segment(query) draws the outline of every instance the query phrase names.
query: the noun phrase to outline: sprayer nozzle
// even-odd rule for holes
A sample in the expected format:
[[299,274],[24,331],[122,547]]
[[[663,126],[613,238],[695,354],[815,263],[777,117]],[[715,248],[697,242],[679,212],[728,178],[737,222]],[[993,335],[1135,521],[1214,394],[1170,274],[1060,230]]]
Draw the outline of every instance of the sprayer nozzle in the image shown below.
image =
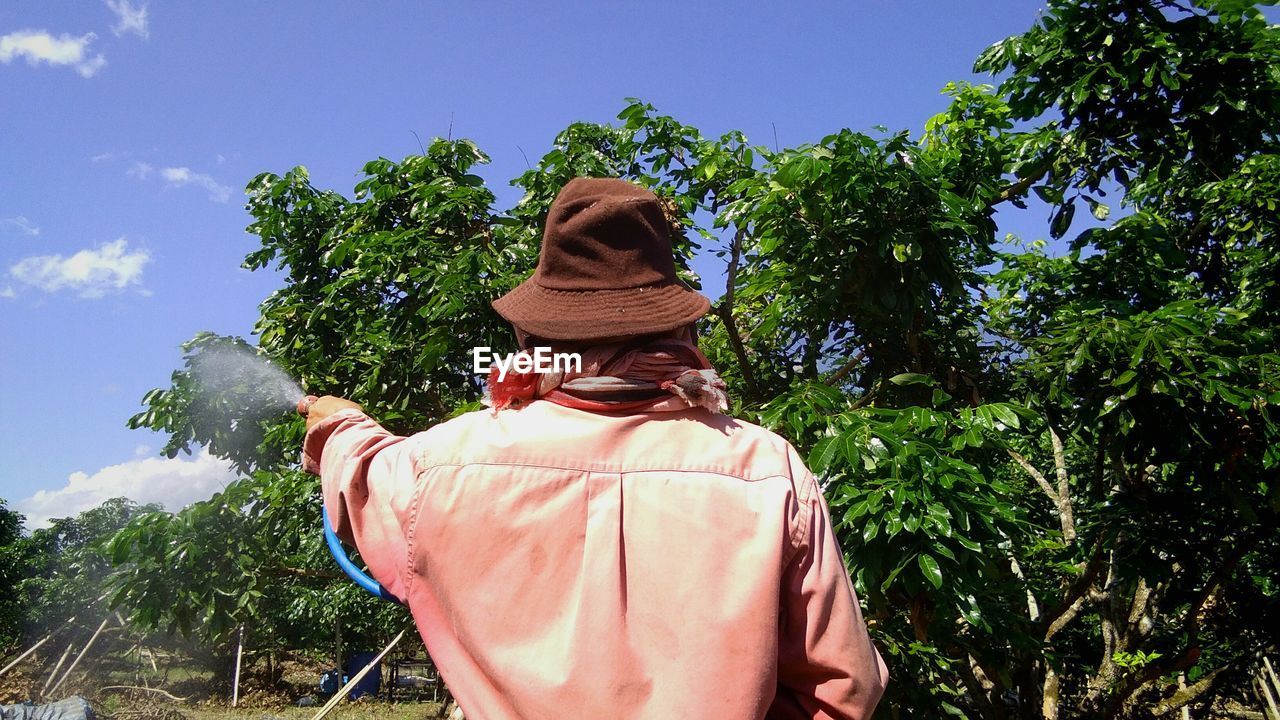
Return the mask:
[[299,415],[306,416],[308,415],[311,407],[315,402],[319,400],[319,397],[312,395],[307,395],[298,401],[296,408]]

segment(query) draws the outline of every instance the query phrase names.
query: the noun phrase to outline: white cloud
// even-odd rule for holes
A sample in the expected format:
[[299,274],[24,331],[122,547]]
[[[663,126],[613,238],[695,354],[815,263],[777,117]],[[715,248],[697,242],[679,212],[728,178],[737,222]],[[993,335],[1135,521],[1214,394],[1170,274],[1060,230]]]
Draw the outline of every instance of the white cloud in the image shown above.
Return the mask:
[[43,62],[56,66],[72,66],[82,76],[88,78],[96,74],[106,63],[104,55],[89,56],[89,46],[97,36],[91,32],[77,38],[65,33],[56,38],[46,31],[21,30],[0,37],[0,61],[6,64],[19,57],[25,58],[29,65],[35,66]]
[[84,77],[88,78],[92,77],[106,65],[106,61],[104,56],[100,54],[82,64],[77,66],[77,72]]
[[136,459],[103,468],[93,473],[75,472],[70,475],[65,486],[55,490],[42,490],[14,504],[15,509],[27,516],[28,530],[47,526],[53,518],[71,517],[116,497],[126,497],[141,504],[159,503],[171,511],[177,511],[189,504],[210,497],[237,477],[230,464],[203,451],[189,459],[178,457],[173,459],[155,458]]
[[11,286],[6,286],[0,289],[0,298],[7,299],[12,299],[16,297],[16,293]]
[[131,285],[140,284],[144,265],[151,260],[147,250],[128,251],[127,241],[123,237],[92,250],[82,250],[68,257],[57,255],[32,256],[19,261],[9,268],[9,275],[16,280],[49,292],[64,290],[76,291],[83,298],[98,298],[110,291],[119,291]]
[[161,176],[169,183],[174,186],[194,185],[205,189],[209,194],[209,199],[216,202],[226,203],[230,198],[233,189],[219,183],[209,175],[194,172],[188,167],[167,167],[160,170]]
[[110,152],[101,153],[90,158],[90,162],[97,163],[114,160],[117,156],[117,153],[108,151]]
[[135,161],[130,168],[126,172],[127,176],[137,177],[138,179],[145,180],[150,174],[154,168],[150,164],[145,162]]
[[16,216],[11,218],[5,218],[1,223],[7,225],[12,225],[17,227],[24,233],[30,236],[38,236],[40,233],[40,228],[31,223],[25,216]]
[[127,176],[134,177],[140,180],[146,180],[155,172],[171,187],[193,186],[204,189],[208,194],[209,200],[220,203],[226,203],[232,195],[232,188],[220,183],[210,175],[196,172],[186,166],[172,167],[156,167],[147,162],[135,161],[126,172]]
[[145,39],[149,37],[147,7],[145,3],[136,6],[127,0],[105,0],[107,6],[116,14],[118,21],[111,29],[116,36],[120,37],[131,32]]

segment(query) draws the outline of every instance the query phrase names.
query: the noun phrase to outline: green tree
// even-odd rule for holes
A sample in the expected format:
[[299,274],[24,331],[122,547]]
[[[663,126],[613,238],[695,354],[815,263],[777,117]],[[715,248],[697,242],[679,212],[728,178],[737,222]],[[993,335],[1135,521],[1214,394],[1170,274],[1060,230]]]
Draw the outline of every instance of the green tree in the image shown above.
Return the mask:
[[[576,123],[562,131],[535,167],[514,181],[525,196],[504,212],[472,169],[486,158],[470,141],[434,140],[421,156],[369,162],[352,198],[311,186],[304,169],[258,176],[248,187],[251,230],[263,240],[247,267],[278,266],[286,283],[260,306],[257,351],[288,369],[310,390],[352,396],[395,431],[410,433],[475,405],[482,390],[466,367],[470,346],[515,344],[487,302],[521,280],[535,261],[538,228],[557,189],[576,175],[622,175],[664,197],[684,275],[695,252],[724,259],[724,291],[700,329],[703,347],[732,385],[736,412],[775,428],[803,450],[822,480],[859,595],[894,676],[881,712],[885,717],[1148,717],[1239,693],[1252,655],[1280,639],[1263,617],[1277,609],[1278,434],[1276,197],[1280,196],[1275,130],[1280,124],[1280,36],[1250,4],[1231,0],[1054,0],[1034,27],[983,52],[976,67],[1002,77],[998,88],[949,84],[947,109],[924,123],[923,133],[842,130],[797,148],[753,147],[739,131],[711,138],[639,101],[628,102],[615,125]],[[170,389],[153,391],[134,424],[168,431],[170,454],[203,444],[252,475],[217,498],[180,514],[139,519],[116,538],[118,603],[134,607],[138,621],[222,632],[249,617],[280,626],[314,584],[263,582],[263,576],[325,567],[315,548],[316,484],[292,468],[303,428],[297,418],[260,416],[234,427],[204,411],[189,368],[205,347],[245,341],[200,335]],[[1005,213],[1046,208],[1046,234],[1067,246],[1054,255],[1043,241],[998,243]],[[1091,211],[1082,231],[1076,207]]]
[[231,644],[242,624],[249,630],[249,646],[256,652],[270,653],[282,649],[331,649],[338,621],[347,643],[387,641],[395,628],[409,622],[402,607],[373,602],[336,569],[319,534],[320,501],[312,477],[299,471],[261,472],[229,485],[224,491],[175,513],[155,512],[138,518],[113,537],[108,549],[119,569],[112,583],[112,605],[129,607],[132,622],[144,629],[193,637],[216,644]]
[[77,616],[85,620],[104,615],[109,609],[104,595],[106,579],[111,570],[111,562],[103,553],[103,544],[133,519],[162,509],[157,504],[139,505],[124,498],[116,498],[71,517],[53,519],[48,526],[24,533],[24,516],[11,510],[0,500],[0,607],[0,647],[5,647],[29,635],[37,635],[58,627],[70,617]]
[[53,519],[48,527],[37,529],[21,541],[21,550],[26,562],[24,577],[14,590],[26,606],[30,622],[42,628],[54,628],[69,617],[76,616],[88,621],[108,611],[105,583],[111,567],[110,559],[103,554],[103,545],[133,519],[163,509],[157,504],[140,505],[125,498],[115,498],[71,517]]
[[22,546],[24,516],[8,508],[7,502],[0,497],[0,649],[8,648],[20,639],[28,610],[15,590],[28,572],[25,550]]

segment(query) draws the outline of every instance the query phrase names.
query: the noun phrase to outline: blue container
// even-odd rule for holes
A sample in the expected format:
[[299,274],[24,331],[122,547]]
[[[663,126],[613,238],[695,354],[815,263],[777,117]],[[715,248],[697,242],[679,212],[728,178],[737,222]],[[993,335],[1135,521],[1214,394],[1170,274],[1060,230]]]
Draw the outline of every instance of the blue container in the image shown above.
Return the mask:
[[[349,698],[355,700],[366,695],[376,696],[381,689],[381,662],[379,662],[369,673],[357,683],[350,693]],[[377,652],[368,651],[353,654],[344,665],[344,682],[357,674],[377,657]]]
[[319,692],[323,695],[332,695],[338,691],[342,684],[343,678],[341,674],[338,670],[327,670],[321,675],[319,683]]

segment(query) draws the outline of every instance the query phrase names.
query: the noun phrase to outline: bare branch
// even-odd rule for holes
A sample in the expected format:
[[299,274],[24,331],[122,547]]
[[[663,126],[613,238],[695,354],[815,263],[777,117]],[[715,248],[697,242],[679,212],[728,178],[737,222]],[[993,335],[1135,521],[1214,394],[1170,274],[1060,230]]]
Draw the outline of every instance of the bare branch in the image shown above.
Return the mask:
[[1021,454],[1011,449],[1006,449],[1011,458],[1033,478],[1045,493],[1056,505],[1058,501],[1057,493],[1045,476]]
[[1003,720],[1006,716],[1003,706],[999,704],[999,700],[992,702],[991,693],[993,685],[989,679],[984,684],[985,674],[978,665],[975,659],[970,655],[968,664],[962,661],[954,664],[955,669],[980,715],[985,720]]
[[1233,666],[1236,661],[1231,662],[1208,673],[1194,684],[1178,689],[1173,695],[1157,703],[1152,709],[1152,714],[1158,717],[1171,713],[1183,707],[1213,688],[1219,678],[1222,674]]
[[882,379],[850,405],[850,410],[856,410],[863,407],[875,399],[884,385],[884,381]]
[[829,375],[824,381],[828,386],[834,386],[842,380],[860,364],[864,358],[864,352],[859,351],[843,365]]
[[[1034,594],[1028,586],[1026,590],[1029,617],[1032,622],[1038,622],[1041,613],[1038,602]],[[1025,584],[1026,581],[1025,576],[1016,558],[1011,553],[1007,556],[1009,561],[1012,574]]]
[[1176,655],[1161,662],[1153,662],[1125,680],[1107,704],[1109,711],[1117,711],[1127,705],[1133,695],[1146,685],[1170,673],[1186,669],[1195,664],[1199,657],[1198,636],[1200,628],[1199,614],[1205,603],[1231,576],[1239,562],[1261,538],[1261,534],[1254,532],[1240,541],[1232,552],[1212,574],[1189,609],[1183,621],[1183,627],[1188,637],[1185,648]]
[[1165,662],[1154,662],[1147,665],[1124,680],[1106,704],[1102,717],[1116,717],[1120,710],[1128,704],[1133,695],[1143,687],[1169,673],[1184,670],[1194,665],[1199,657],[1198,647],[1189,646]]
[[1046,660],[1044,680],[1042,690],[1042,717],[1046,720],[1058,720],[1059,714],[1060,692],[1060,679],[1055,668]]
[[186,702],[187,696],[179,697],[175,696],[163,690],[156,688],[151,688],[139,686],[121,685],[115,685],[113,686],[106,686],[98,689],[105,691],[114,689],[121,690],[136,690],[161,694],[177,702]]
[[1264,713],[1248,709],[1232,698],[1226,704],[1222,711],[1227,717],[1243,720],[1269,720]]
[[1142,620],[1147,617],[1152,597],[1152,589],[1147,583],[1145,577],[1139,577],[1134,592],[1125,624],[1122,630],[1126,645],[1135,645],[1146,637],[1149,632],[1142,629]]
[[731,258],[728,268],[725,294],[714,313],[724,322],[730,346],[738,360],[747,390],[752,399],[759,399],[759,394],[751,364],[747,356],[745,347],[739,334],[733,314],[738,269],[741,258],[742,243],[746,232],[746,228],[739,228],[735,234],[731,244]]
[[1056,501],[1065,542],[1072,543],[1076,540],[1076,532],[1073,513],[1073,509],[1070,497],[1069,476],[1066,465],[1064,447],[1059,435],[1052,426],[1048,424],[1048,430],[1053,450],[1054,461],[1058,484],[1057,488]]
[[1019,453],[1010,448],[1005,449],[1010,457],[1032,477],[1053,503],[1057,512],[1064,541],[1071,543],[1075,541],[1076,537],[1072,508],[1064,477],[1065,473],[1065,461],[1060,461],[1061,443],[1051,429],[1050,433],[1055,443],[1055,465],[1059,465],[1059,488],[1055,489],[1044,474]]
[[[1066,590],[1058,605],[1046,615],[1043,621],[1046,627],[1044,637],[1045,643],[1070,622],[1077,615],[1101,571],[1106,565],[1103,539],[1099,538],[1090,557],[1084,564],[1078,577]],[[1097,598],[1087,597],[1092,600]]]
[[1052,167],[1052,159],[1046,159],[1036,166],[1024,177],[1020,178],[1002,190],[998,196],[988,205],[991,207],[1000,204],[1025,194],[1034,184],[1045,176]]
[[732,312],[736,294],[736,279],[741,258],[742,241],[745,237],[746,227],[739,227],[736,232],[731,242],[731,259],[727,269],[726,290],[722,303]]
[[1074,599],[1049,625],[1045,631],[1045,640],[1047,641],[1074,619],[1082,608],[1087,596],[1083,594]]

